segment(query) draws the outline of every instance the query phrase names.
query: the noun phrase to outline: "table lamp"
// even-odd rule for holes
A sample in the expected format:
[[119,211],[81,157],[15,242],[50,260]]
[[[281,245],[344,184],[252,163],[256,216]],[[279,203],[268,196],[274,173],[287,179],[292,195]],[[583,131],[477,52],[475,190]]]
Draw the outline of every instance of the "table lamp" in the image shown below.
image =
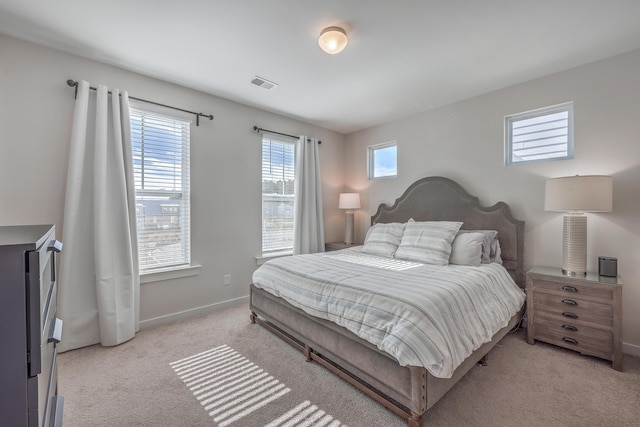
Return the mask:
[[345,230],[345,237],[344,242],[347,244],[352,244],[354,240],[354,214],[353,209],[360,209],[360,198],[358,193],[340,193],[339,198],[339,209],[346,209]]
[[584,276],[586,272],[587,238],[587,218],[584,212],[612,212],[612,177],[599,175],[583,176],[575,176],[555,178],[546,180],[545,195],[545,210],[565,212],[563,224],[563,250],[562,273],[568,276]]

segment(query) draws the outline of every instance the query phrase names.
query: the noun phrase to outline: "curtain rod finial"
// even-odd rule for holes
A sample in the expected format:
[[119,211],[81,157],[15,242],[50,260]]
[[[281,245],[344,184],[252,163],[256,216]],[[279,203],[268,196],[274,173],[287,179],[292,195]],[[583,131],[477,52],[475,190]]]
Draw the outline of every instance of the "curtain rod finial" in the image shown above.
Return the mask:
[[67,81],[67,85],[71,87],[74,87],[78,85],[79,84],[75,81],[71,79],[68,79]]

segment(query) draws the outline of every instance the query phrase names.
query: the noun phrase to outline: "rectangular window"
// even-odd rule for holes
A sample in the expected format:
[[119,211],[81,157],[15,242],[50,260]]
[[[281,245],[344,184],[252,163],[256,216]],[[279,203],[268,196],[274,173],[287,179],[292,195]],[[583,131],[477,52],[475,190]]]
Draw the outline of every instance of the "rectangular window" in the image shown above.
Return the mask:
[[262,251],[263,255],[286,252],[291,253],[293,249],[294,225],[295,175],[295,143],[287,142],[263,136],[262,145]]
[[397,142],[389,142],[382,144],[368,147],[368,178],[371,179],[393,177],[397,176]]
[[133,159],[134,172],[140,273],[149,273],[154,271],[186,266],[190,264],[190,126],[189,120],[174,117],[161,113],[149,111],[132,105],[130,109]]
[[573,159],[573,103],[559,105],[505,117],[505,165],[545,160]]

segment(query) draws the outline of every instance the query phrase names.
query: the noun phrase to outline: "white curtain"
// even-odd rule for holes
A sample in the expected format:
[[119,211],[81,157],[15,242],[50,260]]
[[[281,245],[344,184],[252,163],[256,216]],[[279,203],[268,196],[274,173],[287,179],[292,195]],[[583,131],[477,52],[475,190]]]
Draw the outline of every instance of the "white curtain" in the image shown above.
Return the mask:
[[63,338],[59,346],[60,352],[98,343],[107,346],[113,346],[131,339],[139,328],[139,281],[134,184],[129,113],[129,102],[127,92],[113,89],[109,95],[107,86],[99,85],[95,94],[91,93],[89,83],[81,81],[78,88],[70,146],[62,241],[65,246],[61,256],[58,303],[58,313],[63,322]]
[[324,251],[324,230],[323,213],[322,192],[320,174],[318,140],[301,135],[296,144],[295,185],[294,236],[293,254],[304,254]]

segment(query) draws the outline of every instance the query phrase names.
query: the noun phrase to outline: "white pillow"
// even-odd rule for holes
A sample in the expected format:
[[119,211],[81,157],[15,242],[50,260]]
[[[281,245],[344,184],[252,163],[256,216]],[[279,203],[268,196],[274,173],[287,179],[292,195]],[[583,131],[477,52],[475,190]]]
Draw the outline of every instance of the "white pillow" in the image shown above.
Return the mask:
[[437,265],[448,265],[451,251],[451,244],[463,222],[453,221],[427,221],[425,222],[408,222],[405,228],[404,234],[396,252],[395,257],[399,259]]
[[459,233],[481,233],[484,235],[484,239],[482,247],[482,254],[481,263],[490,263],[494,262],[502,264],[501,253],[499,242],[497,238],[498,232],[495,230],[460,230]]
[[451,246],[451,252],[449,262],[450,264],[463,265],[478,266],[481,264],[482,256],[483,243],[485,236],[483,233],[473,233],[475,232],[464,233],[458,232]]
[[403,235],[405,227],[405,223],[377,223],[367,233],[363,247],[361,252],[387,257],[393,257],[399,245]]

